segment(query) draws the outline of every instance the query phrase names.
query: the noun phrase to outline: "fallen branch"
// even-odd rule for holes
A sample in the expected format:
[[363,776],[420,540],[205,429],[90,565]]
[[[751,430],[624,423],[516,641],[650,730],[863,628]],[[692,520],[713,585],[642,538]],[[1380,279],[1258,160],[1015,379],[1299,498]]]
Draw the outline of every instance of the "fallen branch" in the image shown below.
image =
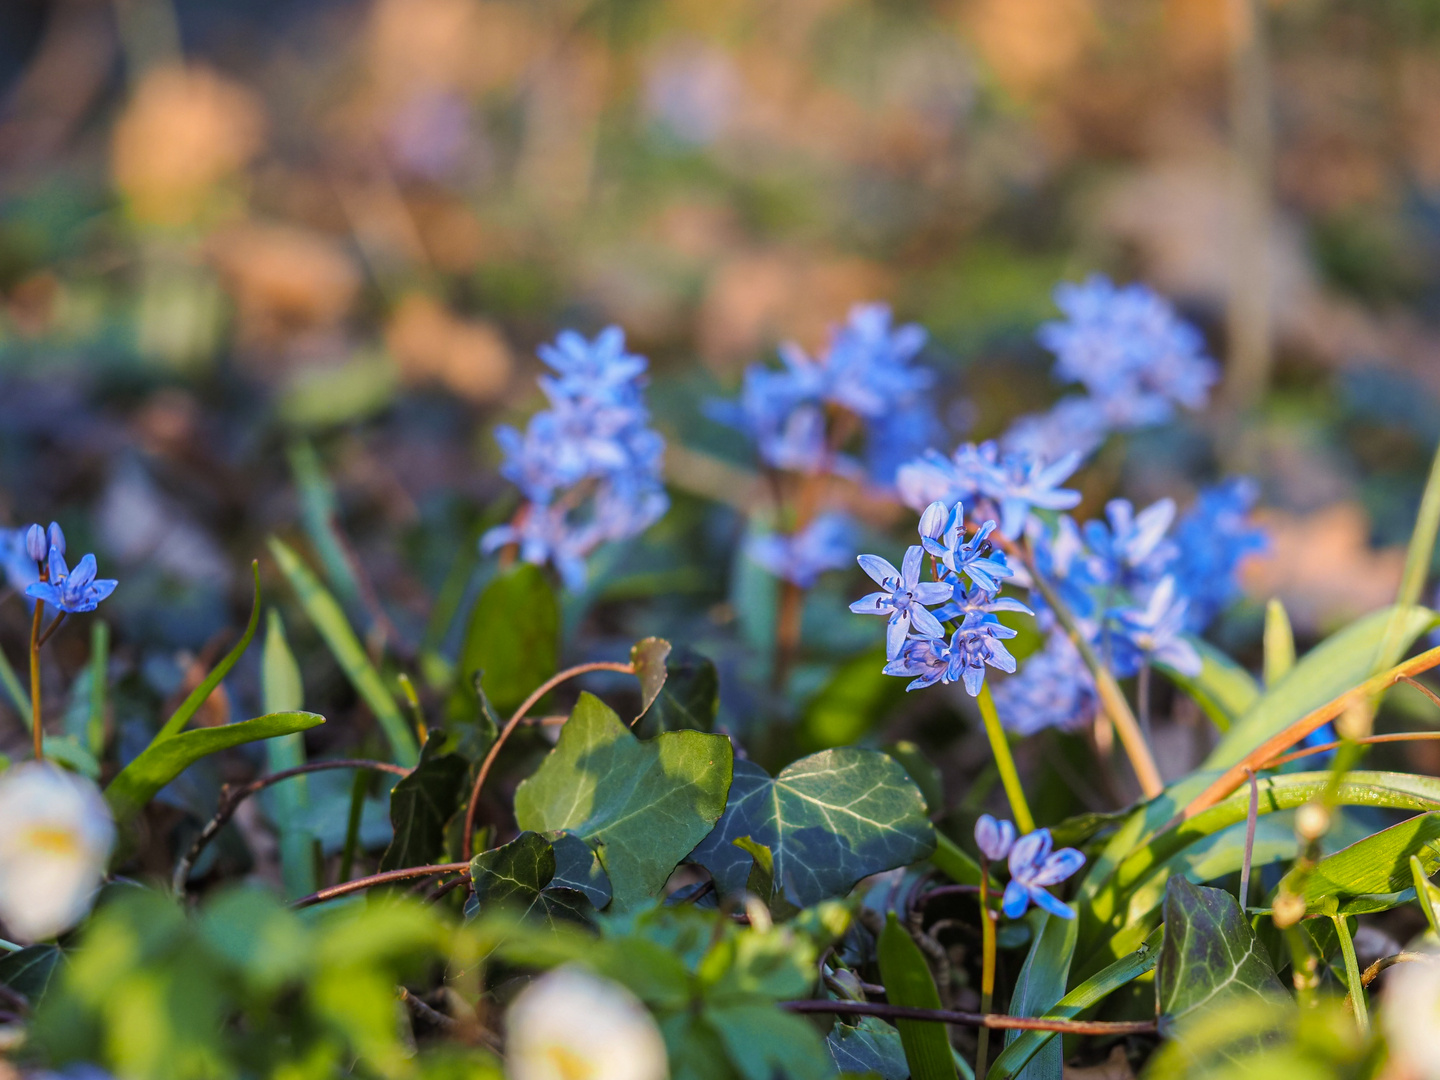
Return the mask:
[[454,863],[413,867],[384,872],[334,885],[293,901],[291,906],[297,908],[307,907],[378,885],[420,877],[433,876],[455,873],[469,875],[469,863]]

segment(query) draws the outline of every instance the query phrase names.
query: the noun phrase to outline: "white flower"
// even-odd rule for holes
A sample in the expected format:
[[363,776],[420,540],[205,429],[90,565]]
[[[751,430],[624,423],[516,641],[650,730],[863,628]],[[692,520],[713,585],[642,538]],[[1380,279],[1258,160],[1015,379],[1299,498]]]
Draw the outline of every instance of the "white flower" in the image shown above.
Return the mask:
[[76,924],[87,913],[114,844],[115,830],[111,814],[98,789],[90,781],[49,764],[31,762],[0,773],[0,893],[0,920],[14,936],[31,941],[52,937]]
[[664,1040],[646,1008],[623,987],[573,967],[563,967],[541,977],[516,998],[507,1013],[507,1075],[513,1080],[664,1080],[669,1075]]
[[1400,964],[1387,975],[1383,1024],[1394,1064],[1408,1066],[1408,1075],[1419,1080],[1440,1080],[1440,956],[1430,955],[1425,960]]

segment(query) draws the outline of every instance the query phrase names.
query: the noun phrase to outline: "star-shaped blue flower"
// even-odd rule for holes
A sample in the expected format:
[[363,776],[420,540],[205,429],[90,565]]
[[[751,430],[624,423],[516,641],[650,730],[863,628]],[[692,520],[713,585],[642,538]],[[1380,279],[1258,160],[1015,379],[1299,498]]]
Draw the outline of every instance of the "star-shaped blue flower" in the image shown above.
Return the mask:
[[912,626],[923,636],[933,638],[944,637],[944,627],[925,606],[942,603],[951,599],[953,587],[940,581],[921,582],[920,577],[924,552],[918,544],[907,548],[900,571],[880,556],[864,554],[857,557],[860,566],[882,589],[852,603],[849,610],[856,613],[889,615],[886,633],[887,659],[893,660],[898,657]]
[[97,579],[98,566],[93,554],[86,554],[73,570],[69,569],[59,547],[51,546],[49,553],[49,581],[34,583],[27,587],[26,595],[53,606],[63,613],[72,614],[94,611],[100,603],[112,593],[118,583],[116,579]]
[[940,561],[953,573],[966,575],[979,587],[991,593],[999,591],[1001,581],[1013,574],[1002,553],[994,551],[988,539],[997,526],[993,520],[980,524],[970,539],[966,541],[963,504],[959,502],[947,509],[944,503],[938,501],[930,504],[922,515],[918,528],[925,550]]
[[1075,911],[1046,891],[1046,887],[1056,885],[1076,872],[1084,864],[1084,857],[1077,849],[1067,848],[1052,852],[1053,841],[1049,830],[1043,828],[1019,838],[1009,850],[1009,864],[1011,879],[1003,895],[1002,910],[1007,917],[1015,919],[1023,915],[1031,902],[1053,915],[1069,919],[1077,917]]

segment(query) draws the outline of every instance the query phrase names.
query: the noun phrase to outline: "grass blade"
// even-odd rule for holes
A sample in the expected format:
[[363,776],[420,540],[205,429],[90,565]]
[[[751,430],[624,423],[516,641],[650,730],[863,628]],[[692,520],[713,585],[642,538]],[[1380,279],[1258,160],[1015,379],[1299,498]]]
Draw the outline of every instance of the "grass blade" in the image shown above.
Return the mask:
[[[900,925],[892,911],[878,941],[878,960],[889,1004],[935,1009],[941,1008],[940,997],[923,955],[911,936]],[[897,1020],[897,1025],[913,1080],[959,1080],[945,1025],[931,1021]]]
[[419,760],[418,744],[394,697],[386,687],[378,670],[374,667],[339,604],[294,550],[275,537],[270,537],[269,546],[279,566],[295,590],[300,601],[354,688],[374,713],[389,743],[392,756],[397,763],[412,768]]
[[1296,649],[1292,626],[1283,603],[1276,597],[1267,602],[1265,617],[1263,642],[1264,648],[1264,680],[1267,688],[1273,687],[1291,671],[1296,661]]
[[[318,889],[313,853],[314,837],[300,822],[309,803],[309,785],[304,775],[275,786],[266,793],[278,828],[282,876],[287,896],[293,898],[309,895]],[[300,670],[286,639],[283,623],[278,611],[268,611],[267,629],[262,656],[261,682],[264,708],[269,713],[297,711],[303,707],[303,687]],[[303,733],[297,732],[273,738],[266,743],[268,766],[272,773],[304,765],[306,761]]]
[[105,621],[97,619],[92,623],[91,638],[89,705],[85,736],[88,749],[97,758],[102,754],[104,746],[109,642],[109,627]]

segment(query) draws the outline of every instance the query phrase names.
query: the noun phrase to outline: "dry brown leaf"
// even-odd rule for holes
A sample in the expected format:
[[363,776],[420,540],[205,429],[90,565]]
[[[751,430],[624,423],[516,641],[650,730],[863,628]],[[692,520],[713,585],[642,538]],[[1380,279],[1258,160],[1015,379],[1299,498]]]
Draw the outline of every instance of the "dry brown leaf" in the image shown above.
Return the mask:
[[498,329],[490,323],[458,318],[433,298],[418,293],[404,297],[385,329],[386,344],[408,382],[438,382],[466,399],[477,402],[492,400],[503,392],[514,366],[511,351]]

